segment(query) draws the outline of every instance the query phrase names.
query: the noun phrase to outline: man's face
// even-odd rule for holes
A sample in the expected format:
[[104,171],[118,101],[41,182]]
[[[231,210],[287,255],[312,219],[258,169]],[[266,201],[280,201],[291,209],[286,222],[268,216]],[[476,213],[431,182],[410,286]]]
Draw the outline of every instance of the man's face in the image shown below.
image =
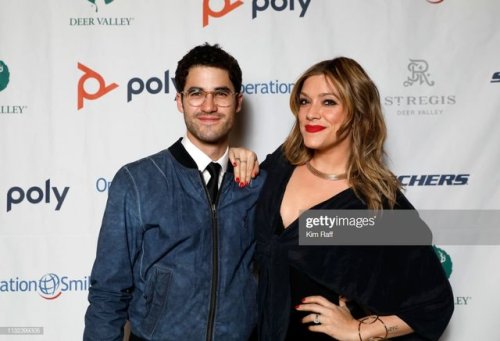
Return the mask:
[[[235,90],[231,82],[227,71],[219,68],[202,66],[196,66],[190,68],[183,91],[184,95],[177,93],[176,98],[178,110],[184,114],[184,118],[187,129],[187,135],[194,144],[200,146],[204,145],[223,144],[227,143],[229,134],[234,122],[235,114],[241,110],[242,97],[241,94],[234,95]],[[198,106],[193,106],[188,99],[188,93],[198,93],[202,90],[208,92],[204,101]],[[221,107],[215,97],[219,96],[213,92],[226,92],[231,94],[230,104],[226,107]]]

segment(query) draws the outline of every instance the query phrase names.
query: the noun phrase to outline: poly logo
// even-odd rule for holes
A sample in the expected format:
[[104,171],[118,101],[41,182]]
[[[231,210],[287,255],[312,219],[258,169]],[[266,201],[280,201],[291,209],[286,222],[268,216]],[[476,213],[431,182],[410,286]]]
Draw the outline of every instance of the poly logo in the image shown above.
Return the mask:
[[217,11],[213,10],[210,6],[210,0],[203,0],[203,27],[207,26],[209,23],[209,17],[219,18],[223,16],[242,5],[244,5],[242,1],[238,0],[231,4],[231,0],[224,0],[224,6],[221,10]]
[[434,86],[435,82],[429,80],[430,74],[427,72],[429,68],[428,62],[424,60],[410,59],[410,62],[407,67],[410,72],[410,76],[408,76],[408,79],[402,84],[406,87],[411,86],[415,83],[421,84],[425,83],[430,86]]
[[450,278],[453,268],[453,264],[450,255],[443,250],[443,249],[439,248],[434,245],[433,247],[436,254],[441,264],[448,279]]
[[[299,17],[304,17],[310,4],[311,0],[252,0],[252,20],[256,18],[259,12],[267,11],[270,7],[275,11],[281,12],[286,10],[294,12],[296,7],[300,10]],[[218,18],[222,17],[244,4],[243,1],[238,0],[234,1],[230,0],[203,0],[203,27],[206,27],[209,23],[209,17]],[[219,10],[215,10],[210,6],[215,2],[219,4],[223,1],[223,7]]]
[[[78,85],[78,110],[82,109],[84,105],[84,100],[95,100],[105,95],[109,92],[117,88],[119,84],[113,83],[106,85],[103,76],[86,66],[78,62],[78,69],[86,73],[80,78]],[[156,77],[152,77],[146,80],[139,77],[134,77],[129,80],[127,84],[127,102],[131,102],[133,100],[133,96],[141,94],[145,91],[151,94],[158,94],[162,92],[166,94],[170,94],[170,83],[175,84],[174,78],[170,78],[170,71],[167,69],[163,74],[163,79]],[[88,80],[92,80],[98,83],[98,88],[96,92],[92,93],[85,88],[86,83]]]
[[4,62],[0,60],[0,91],[3,91],[7,86],[9,82],[10,76],[9,70],[7,66]]
[[25,199],[32,204],[38,204],[43,201],[47,204],[53,202],[54,196],[57,202],[55,207],[55,211],[60,211],[70,187],[65,187],[61,190],[57,187],[51,185],[51,180],[47,178],[44,188],[36,186],[31,187],[27,190],[17,186],[10,188],[7,193],[7,212],[11,211],[14,205],[22,203]]
[[[78,69],[86,73],[79,79],[78,85],[78,102],[77,106],[78,110],[82,109],[84,105],[84,99],[90,100],[94,100],[99,98],[118,87],[117,83],[112,83],[106,86],[104,79],[101,75],[88,67],[78,62]],[[98,82],[99,86],[98,90],[94,93],[89,93],[85,88],[85,82],[90,79],[93,79]]]

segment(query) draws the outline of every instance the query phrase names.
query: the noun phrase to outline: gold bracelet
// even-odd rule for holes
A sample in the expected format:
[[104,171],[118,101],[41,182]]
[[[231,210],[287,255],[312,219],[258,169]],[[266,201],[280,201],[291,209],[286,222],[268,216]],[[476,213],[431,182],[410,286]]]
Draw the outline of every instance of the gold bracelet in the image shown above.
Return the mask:
[[[364,324],[372,324],[378,321],[384,326],[385,332],[386,332],[384,337],[371,337],[366,341],[372,341],[387,340],[388,334],[388,329],[385,323],[380,319],[378,315],[373,315],[365,317],[359,320],[358,328],[358,332],[359,340],[363,341],[361,334],[361,325]],[[364,322],[367,320],[371,318],[373,318],[374,319],[370,322]]]
[[[358,332],[359,340],[362,341],[363,341],[361,334],[361,325],[364,324],[371,324],[375,322],[378,318],[378,315],[372,315],[360,319],[359,321],[358,328]],[[365,321],[371,318],[374,318],[374,320],[370,322],[365,322]]]

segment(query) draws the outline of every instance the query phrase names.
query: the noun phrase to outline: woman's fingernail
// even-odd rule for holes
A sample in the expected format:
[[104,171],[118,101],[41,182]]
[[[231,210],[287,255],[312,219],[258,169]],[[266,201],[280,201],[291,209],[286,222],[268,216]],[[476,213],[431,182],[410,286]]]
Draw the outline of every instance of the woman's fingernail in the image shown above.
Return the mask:
[[239,183],[240,182],[240,178],[238,176],[235,180],[235,182]]
[[238,166],[237,165],[236,161],[235,163],[234,161],[232,165],[234,166],[232,167],[234,167]]
[[242,182],[240,182],[239,185],[240,188],[242,188],[246,185]]
[[296,305],[295,308],[295,309],[299,309],[300,305]]
[[303,304],[306,300],[306,298],[302,298],[301,301]]

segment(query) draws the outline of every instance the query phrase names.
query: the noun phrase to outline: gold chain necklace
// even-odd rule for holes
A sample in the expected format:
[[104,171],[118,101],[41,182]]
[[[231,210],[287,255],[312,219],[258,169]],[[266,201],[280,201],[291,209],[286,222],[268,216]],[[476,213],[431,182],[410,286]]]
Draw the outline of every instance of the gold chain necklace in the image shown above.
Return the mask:
[[333,181],[345,179],[347,178],[347,174],[346,173],[338,174],[330,174],[324,173],[318,170],[311,165],[309,161],[306,164],[307,169],[314,175],[320,178]]

